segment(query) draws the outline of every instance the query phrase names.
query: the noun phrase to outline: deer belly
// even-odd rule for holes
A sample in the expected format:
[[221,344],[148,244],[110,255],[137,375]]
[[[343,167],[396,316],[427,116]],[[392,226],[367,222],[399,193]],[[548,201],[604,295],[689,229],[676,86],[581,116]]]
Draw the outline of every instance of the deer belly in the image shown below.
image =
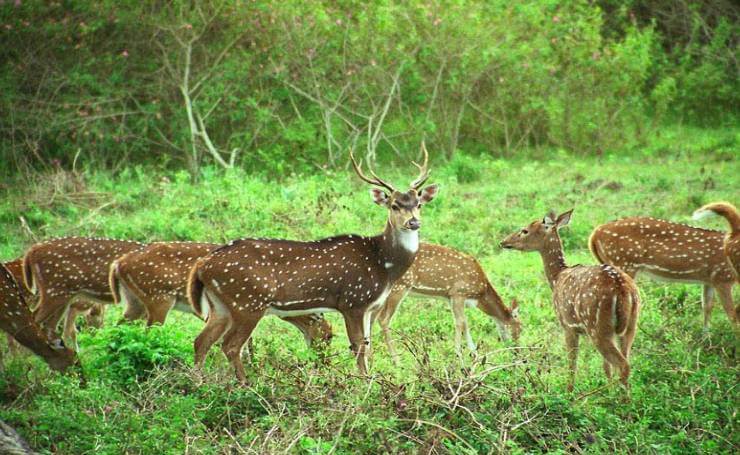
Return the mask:
[[652,265],[640,265],[638,271],[647,275],[654,279],[662,281],[668,281],[688,283],[701,283],[705,280],[699,278],[703,271],[700,266],[695,269],[674,270]]
[[283,309],[270,306],[265,314],[281,317],[294,317],[307,315],[314,314],[318,314],[330,312],[337,311],[335,308],[323,307],[318,307],[299,309]]

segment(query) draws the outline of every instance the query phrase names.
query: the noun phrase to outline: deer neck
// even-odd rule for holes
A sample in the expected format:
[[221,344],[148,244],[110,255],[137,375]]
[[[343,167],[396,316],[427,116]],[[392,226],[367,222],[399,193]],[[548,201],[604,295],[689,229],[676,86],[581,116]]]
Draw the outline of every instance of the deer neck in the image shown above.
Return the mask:
[[383,234],[379,237],[381,255],[384,265],[388,272],[390,280],[393,282],[402,276],[408,269],[412,265],[419,248],[419,230],[404,230],[396,228],[388,220]]
[[545,244],[540,253],[543,262],[545,273],[551,288],[552,288],[560,273],[567,267],[564,258],[562,244],[558,234],[556,233],[545,241]]

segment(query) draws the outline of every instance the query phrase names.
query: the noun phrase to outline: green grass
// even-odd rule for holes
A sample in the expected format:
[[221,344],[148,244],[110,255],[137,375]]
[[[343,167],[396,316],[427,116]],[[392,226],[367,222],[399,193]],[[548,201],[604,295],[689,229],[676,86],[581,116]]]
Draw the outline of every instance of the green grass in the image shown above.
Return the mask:
[[[392,323],[402,364],[395,368],[377,336],[370,380],[357,377],[340,316],[328,315],[337,333],[326,353],[318,354],[306,348],[298,331],[274,318],[266,318],[255,331],[256,359],[247,367],[250,387],[239,387],[221,352],[214,348],[204,372],[192,371],[192,342],[202,324],[189,315],[173,313],[166,326],[147,331],[140,325],[115,326],[122,310],[110,308],[105,329],[83,332],[80,341],[87,385],[81,388],[75,378],[50,373],[39,360],[23,356],[7,359],[0,375],[0,418],[16,427],[39,451],[68,454],[174,453],[262,453],[287,450],[296,453],[419,452],[456,453],[501,452],[738,453],[738,397],[737,333],[717,304],[709,337],[701,334],[700,286],[639,281],[644,303],[633,353],[632,398],[626,401],[622,388],[606,383],[598,353],[584,340],[575,392],[567,393],[563,338],[553,312],[538,255],[500,251],[497,243],[509,232],[545,214],[546,210],[575,208],[573,222],[562,234],[569,263],[593,263],[585,243],[591,230],[602,222],[627,215],[650,215],[686,223],[697,206],[716,199],[739,201],[740,165],[736,157],[737,132],[713,142],[704,134],[695,134],[696,142],[676,144],[664,136],[641,153],[583,159],[552,151],[540,161],[459,158],[443,165],[432,158],[432,180],[441,184],[440,196],[424,209],[422,238],[475,254],[504,299],[518,298],[524,330],[518,347],[498,341],[495,324],[476,310],[467,311],[480,356],[460,362],[453,353],[451,312],[443,301],[409,297]],[[367,190],[349,170],[311,176],[288,176],[276,182],[235,172],[206,171],[194,185],[186,174],[131,167],[116,176],[105,172],[37,176],[33,182],[14,182],[0,200],[0,259],[15,258],[36,238],[77,234],[152,240],[181,239],[221,241],[246,235],[310,239],[346,232],[373,235],[381,230],[386,213],[371,202]],[[379,169],[400,185],[411,178],[411,166]],[[726,229],[722,221],[714,220],[703,225]]]

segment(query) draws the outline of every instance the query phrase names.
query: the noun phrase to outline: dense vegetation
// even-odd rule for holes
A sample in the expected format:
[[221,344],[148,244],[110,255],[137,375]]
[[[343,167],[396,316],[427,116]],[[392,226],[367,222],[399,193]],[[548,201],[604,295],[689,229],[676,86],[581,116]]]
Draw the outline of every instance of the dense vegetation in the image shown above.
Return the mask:
[[147,161],[196,172],[200,164],[236,165],[269,175],[290,170],[312,171],[344,164],[343,153],[352,143],[372,158],[408,158],[423,136],[440,153],[450,157],[458,151],[507,157],[534,147],[555,148],[591,155],[643,146],[663,121],[713,125],[732,125],[740,105],[738,46],[739,8],[731,0],[468,1],[340,1],[336,2],[211,0],[205,1],[5,1],[0,3],[0,153],[6,157],[1,169],[71,167],[76,161],[116,167],[125,163]]
[[[740,181],[740,166],[732,152],[737,150],[738,133],[731,131],[664,132],[667,139],[653,142],[640,157],[577,158],[564,153],[550,160],[469,158],[460,154],[444,165],[433,159],[433,180],[443,185],[439,197],[425,209],[423,237],[476,255],[505,299],[517,298],[522,308],[523,335],[518,346],[499,342],[494,322],[473,309],[468,311],[480,356],[461,361],[454,355],[452,317],[444,302],[410,297],[392,324],[402,356],[401,367],[393,367],[382,343],[376,343],[371,379],[357,377],[340,317],[329,315],[337,336],[323,354],[307,350],[298,331],[274,318],[267,318],[255,331],[256,358],[247,368],[250,386],[239,387],[223,355],[215,348],[202,374],[192,370],[192,342],[202,324],[191,316],[175,312],[164,327],[147,330],[141,325],[117,325],[122,309],[111,308],[104,329],[84,331],[80,339],[87,386],[81,388],[76,379],[51,373],[40,361],[23,356],[8,359],[0,379],[0,418],[16,427],[35,447],[57,453],[263,453],[289,449],[297,453],[415,452],[451,453],[560,451],[571,452],[736,453],[738,448],[737,334],[717,304],[709,336],[701,335],[700,286],[640,281],[644,304],[633,356],[632,397],[627,401],[620,386],[606,384],[599,354],[585,342],[574,394],[566,392],[566,362],[561,332],[550,305],[550,295],[538,255],[501,251],[497,245],[503,236],[552,208],[576,208],[573,224],[563,232],[567,258],[572,263],[593,263],[585,243],[593,226],[620,215],[646,214],[687,222],[693,209],[705,202],[736,197]],[[99,171],[51,173],[6,191],[0,203],[0,259],[16,257],[33,239],[77,233],[148,240],[161,239],[225,240],[246,235],[311,239],[342,232],[373,234],[381,230],[385,212],[372,203],[364,185],[345,170],[312,176],[284,177],[279,183],[238,170],[204,169],[195,185],[186,172],[159,172],[142,167],[131,167],[117,175]],[[394,181],[403,182],[410,168],[383,169]],[[725,224],[717,219],[705,225],[725,229]]]
[[[409,178],[422,139],[431,151],[432,179],[442,187],[439,197],[425,208],[422,238],[476,255],[505,300],[518,299],[524,331],[518,345],[499,342],[495,324],[479,312],[467,311],[480,354],[459,359],[452,347],[453,318],[443,302],[409,297],[392,323],[402,363],[395,367],[376,336],[370,379],[357,376],[340,316],[330,315],[336,336],[325,350],[308,350],[298,332],[275,318],[266,318],[255,331],[256,358],[247,367],[249,387],[238,386],[222,353],[214,348],[203,372],[192,370],[192,342],[203,324],[190,315],[174,313],[163,328],[120,323],[122,308],[111,307],[103,329],[84,329],[79,339],[86,383],[50,372],[38,359],[23,355],[8,357],[1,341],[0,419],[12,425],[40,452],[67,454],[170,453],[535,453],[739,453],[737,331],[717,308],[710,334],[701,334],[700,286],[639,280],[644,305],[634,349],[631,399],[602,375],[600,355],[584,341],[575,392],[567,393],[565,351],[538,255],[500,251],[497,243],[507,234],[551,209],[575,208],[574,220],[562,235],[570,263],[593,263],[585,243],[594,226],[620,216],[644,214],[688,223],[690,213],[705,202],[722,199],[738,203],[740,133],[738,129],[740,8],[730,0],[586,0],[274,1],[260,0],[148,1],[0,0],[0,261],[15,258],[36,241],[62,235],[90,235],[143,240],[228,240],[249,235],[309,240],[340,233],[376,234],[385,217],[347,166],[350,147],[399,184]],[[708,220],[705,225],[727,230],[722,220]]]

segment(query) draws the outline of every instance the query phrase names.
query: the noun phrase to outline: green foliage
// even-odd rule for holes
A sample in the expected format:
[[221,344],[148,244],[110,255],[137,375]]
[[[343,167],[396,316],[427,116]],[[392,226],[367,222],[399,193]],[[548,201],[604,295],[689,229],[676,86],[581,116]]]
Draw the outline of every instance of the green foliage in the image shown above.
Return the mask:
[[96,377],[123,386],[131,386],[150,377],[157,369],[185,363],[192,360],[192,341],[185,333],[168,330],[159,326],[153,327],[148,330],[142,330],[139,325],[120,324],[102,331],[91,340],[95,351],[91,358],[90,362],[85,365],[87,376]]
[[[80,333],[81,358],[88,384],[51,372],[40,360],[23,355],[5,358],[0,377],[0,418],[14,426],[42,453],[239,453],[247,448],[255,452],[342,453],[499,453],[582,452],[733,453],[738,445],[736,333],[717,304],[710,334],[702,336],[701,286],[638,280],[644,303],[632,359],[631,400],[603,377],[600,355],[583,339],[575,392],[566,392],[566,354],[538,255],[500,250],[496,245],[504,236],[551,209],[575,208],[573,222],[562,232],[568,263],[594,263],[585,242],[594,226],[619,216],[650,215],[688,223],[695,207],[713,200],[732,199],[740,183],[740,169],[733,153],[739,137],[736,130],[673,129],[649,138],[648,147],[629,155],[607,153],[598,158],[577,157],[561,150],[540,151],[544,159],[496,159],[459,152],[446,164],[432,155],[432,181],[442,184],[439,197],[423,209],[423,239],[475,254],[505,301],[519,300],[523,330],[519,346],[499,342],[496,325],[480,311],[466,312],[480,355],[459,359],[453,351],[453,321],[444,302],[409,296],[394,319],[391,332],[401,353],[400,366],[394,366],[375,331],[371,379],[357,378],[340,316],[328,315],[336,334],[324,356],[309,350],[298,331],[276,318],[266,318],[255,328],[255,357],[246,363],[249,386],[236,385],[229,363],[215,345],[202,372],[192,370],[192,342],[203,324],[191,315],[173,311],[164,327],[146,328],[138,324],[117,325],[122,309],[110,308],[104,329]],[[0,192],[0,259],[16,258],[31,241],[18,219],[23,215],[33,233],[42,238],[73,233],[146,239],[182,239],[222,241],[247,235],[309,239],[350,232],[368,235],[379,233],[386,214],[369,200],[365,185],[347,171],[283,177],[278,181],[236,170],[203,169],[194,183],[186,171],[167,172],[142,166],[128,167],[117,174],[97,170],[42,174],[28,181],[18,178]],[[400,185],[414,169],[411,165],[402,168],[378,167],[378,172]],[[701,225],[726,230],[726,223],[716,218]]]
[[[198,166],[223,160],[227,165],[233,150],[236,163],[251,173],[273,176],[339,166],[348,146],[378,148],[369,155],[403,160],[414,158],[420,138],[427,137],[429,147],[451,157],[459,149],[506,157],[532,147],[559,148],[587,155],[639,146],[651,129],[665,120],[689,120],[703,123],[734,122],[738,104],[737,51],[737,9],[727,5],[691,7],[689,2],[599,1],[510,1],[298,2],[208,0],[201,2],[48,2],[44,1],[4,2],[0,7],[0,95],[0,172],[11,173],[14,169],[72,167],[74,162],[114,168],[128,162],[154,162],[198,174]],[[189,98],[197,131],[193,137],[186,104]]]

